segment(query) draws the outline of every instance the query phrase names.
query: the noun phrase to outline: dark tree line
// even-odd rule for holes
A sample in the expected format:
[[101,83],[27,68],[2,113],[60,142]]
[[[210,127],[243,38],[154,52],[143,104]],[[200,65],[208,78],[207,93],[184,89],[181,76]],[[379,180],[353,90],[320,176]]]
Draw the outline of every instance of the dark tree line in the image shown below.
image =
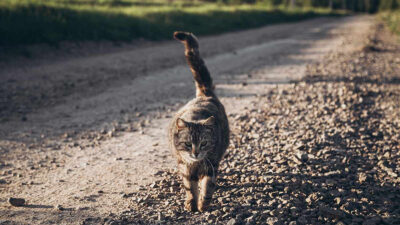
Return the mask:
[[365,12],[374,13],[381,10],[391,10],[400,8],[400,0],[205,0],[208,1],[218,1],[226,3],[263,3],[275,6],[284,5],[288,7],[328,7],[334,9],[345,9],[356,12]]

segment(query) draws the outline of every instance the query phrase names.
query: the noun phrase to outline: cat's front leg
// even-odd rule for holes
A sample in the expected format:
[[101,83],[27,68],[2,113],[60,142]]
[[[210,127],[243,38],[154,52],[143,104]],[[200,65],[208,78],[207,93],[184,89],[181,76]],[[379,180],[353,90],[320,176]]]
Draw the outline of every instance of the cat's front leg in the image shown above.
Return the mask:
[[198,189],[198,181],[187,179],[189,178],[184,177],[183,180],[183,182],[186,194],[185,209],[192,212],[197,211],[197,207]]
[[186,210],[190,211],[192,212],[197,211],[198,188],[198,179],[194,178],[196,177],[189,176],[191,175],[185,172],[187,171],[186,169],[182,169],[181,171],[183,180],[183,184],[186,194],[186,200],[184,205]]
[[200,184],[200,193],[198,203],[198,208],[200,212],[204,212],[206,210],[210,203],[214,192],[216,187],[216,180],[215,176],[205,176],[201,179]]

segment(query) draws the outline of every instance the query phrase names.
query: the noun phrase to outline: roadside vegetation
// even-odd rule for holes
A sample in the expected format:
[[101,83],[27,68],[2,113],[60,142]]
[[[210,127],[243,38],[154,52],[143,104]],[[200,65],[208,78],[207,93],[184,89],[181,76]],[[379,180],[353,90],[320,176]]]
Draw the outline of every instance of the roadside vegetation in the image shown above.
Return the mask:
[[400,37],[400,10],[395,10],[397,11],[388,11],[381,13],[381,18],[384,20],[391,31],[399,35]]
[[387,0],[385,1],[380,1],[382,2],[379,9],[380,11],[380,15],[379,13],[380,18],[384,21],[390,30],[394,33],[400,36],[400,0]]
[[319,16],[338,15],[327,8],[305,7],[288,8],[281,4],[276,5],[264,3],[252,4],[242,4],[218,2],[203,2],[143,0],[11,0],[1,0],[0,7],[0,46],[12,46],[41,43],[57,44],[61,41],[83,41],[90,40],[95,41],[99,40],[124,41],[140,38],[155,40],[170,38],[172,32],[176,30],[185,30],[201,34],[212,34],[242,29],[246,29],[276,23],[295,21]]
[[[0,0],[0,47],[12,47],[43,43],[55,45],[62,41],[97,41],[101,40],[120,41],[127,41],[142,38],[151,40],[170,39],[172,31],[183,30],[194,32],[199,35],[220,33],[224,32],[257,27],[269,24],[297,21],[322,16],[333,16],[342,15],[348,12],[365,12],[372,13],[399,8],[400,0],[198,0],[194,1],[188,0]],[[385,17],[393,30],[398,32],[398,13],[392,13]]]

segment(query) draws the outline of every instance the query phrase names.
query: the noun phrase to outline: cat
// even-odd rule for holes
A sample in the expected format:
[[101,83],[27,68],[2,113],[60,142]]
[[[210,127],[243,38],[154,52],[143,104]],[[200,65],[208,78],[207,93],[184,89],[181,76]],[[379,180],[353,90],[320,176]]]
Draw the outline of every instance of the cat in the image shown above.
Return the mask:
[[208,70],[204,62],[199,53],[199,44],[197,38],[192,33],[184,32],[174,32],[174,38],[182,42],[185,47],[185,54],[187,62],[193,74],[196,88],[196,97],[179,110],[172,120],[169,129],[169,141],[170,147],[177,159],[178,167],[179,172],[183,180],[183,186],[186,192],[185,209],[193,212],[197,210],[201,212],[205,211],[209,205],[214,191],[216,187],[216,179],[219,163],[225,152],[229,144],[229,126],[224,107],[215,94],[212,79]]

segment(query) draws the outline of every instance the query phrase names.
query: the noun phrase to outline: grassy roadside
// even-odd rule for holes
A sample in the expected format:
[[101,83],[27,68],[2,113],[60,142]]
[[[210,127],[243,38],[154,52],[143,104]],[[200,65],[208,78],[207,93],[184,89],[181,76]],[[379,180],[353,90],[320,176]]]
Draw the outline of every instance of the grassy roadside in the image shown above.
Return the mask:
[[395,10],[397,11],[389,11],[383,12],[379,15],[388,26],[390,30],[400,36],[400,10]]
[[176,30],[186,30],[201,34],[214,34],[223,32],[257,27],[268,24],[295,21],[319,16],[340,15],[327,9],[314,8],[290,10],[282,7],[274,8],[268,6],[256,4],[250,5],[223,5],[215,3],[204,3],[198,2],[192,3],[160,1],[128,0],[12,0],[2,0],[0,6],[0,46],[15,46],[42,43],[56,44],[62,41],[73,41],[102,40],[123,41],[141,38],[156,40],[170,38],[172,32]]

